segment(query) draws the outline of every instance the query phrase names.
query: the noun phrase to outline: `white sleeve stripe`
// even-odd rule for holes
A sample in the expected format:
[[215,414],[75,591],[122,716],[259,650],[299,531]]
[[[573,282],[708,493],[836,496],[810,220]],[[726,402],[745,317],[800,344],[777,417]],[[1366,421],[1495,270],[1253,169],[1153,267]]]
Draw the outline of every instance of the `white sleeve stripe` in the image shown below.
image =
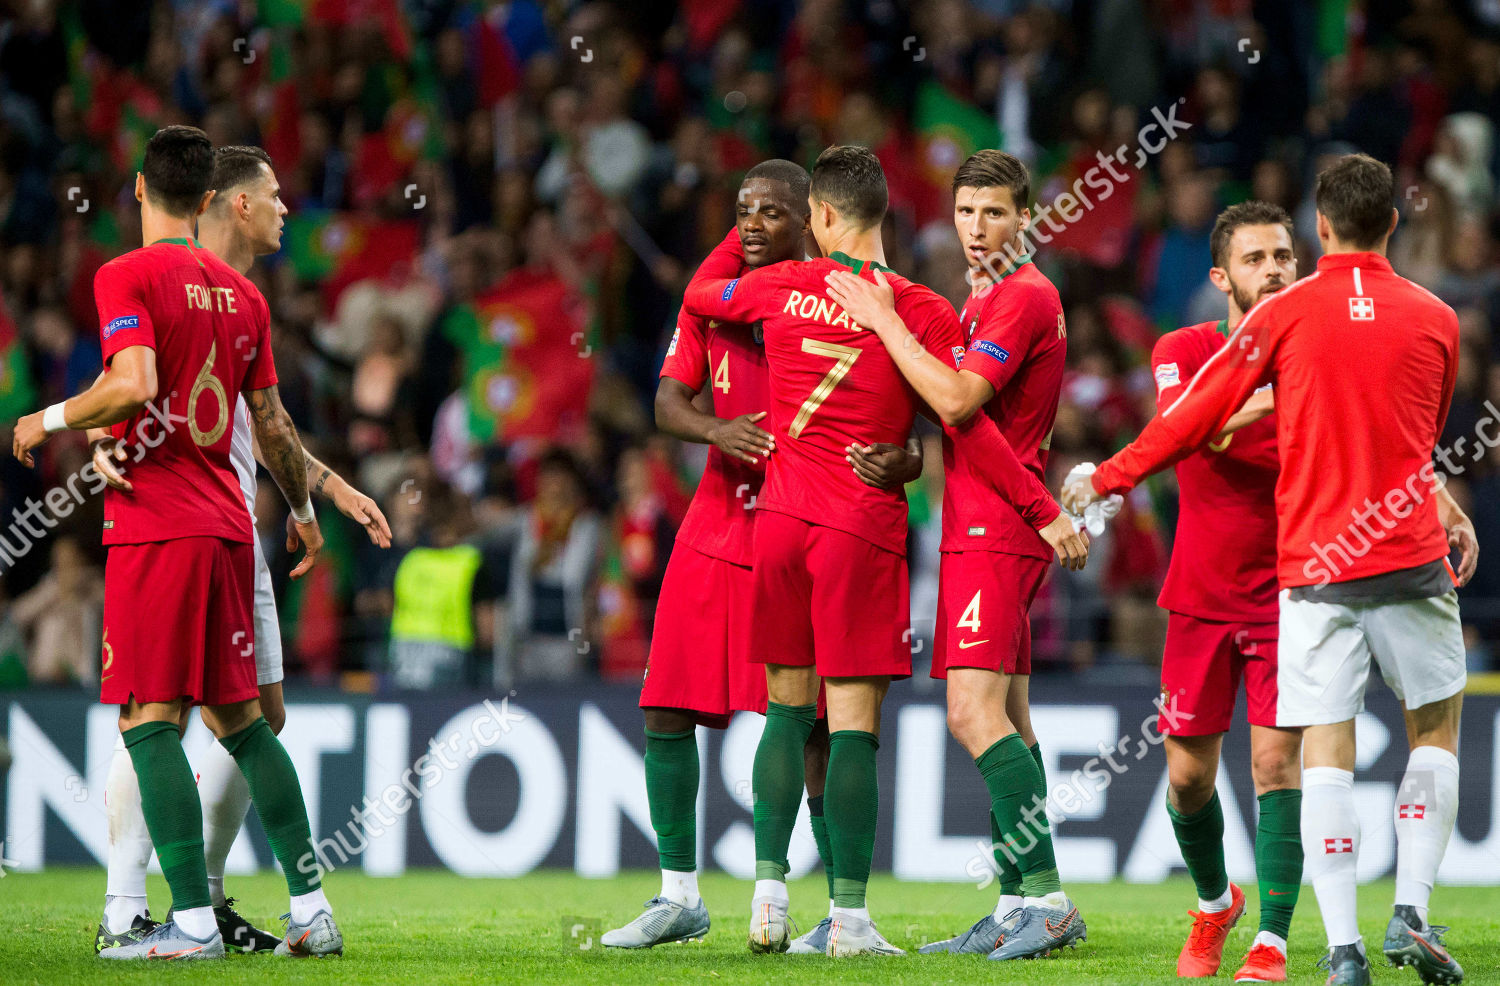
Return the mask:
[[1239,348],[1235,341],[1250,322],[1253,316],[1269,303],[1286,296],[1291,292],[1318,278],[1322,272],[1315,272],[1307,277],[1299,280],[1280,291],[1261,300],[1246,313],[1233,333],[1227,338],[1225,342],[1204,364],[1194,375],[1177,399],[1160,414],[1164,417],[1169,414],[1190,395],[1196,382],[1219,357],[1234,348]]

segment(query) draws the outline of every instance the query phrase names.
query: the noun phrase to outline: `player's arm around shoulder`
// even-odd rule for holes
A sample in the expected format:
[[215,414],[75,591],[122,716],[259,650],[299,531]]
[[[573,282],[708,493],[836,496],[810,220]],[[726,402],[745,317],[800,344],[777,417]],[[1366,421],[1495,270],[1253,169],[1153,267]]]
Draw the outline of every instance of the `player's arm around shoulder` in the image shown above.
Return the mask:
[[993,387],[979,375],[957,368],[958,357],[963,351],[962,337],[953,308],[935,294],[920,288],[924,295],[907,306],[905,317],[897,310],[894,289],[878,269],[871,282],[842,269],[827,274],[828,294],[860,325],[875,331],[902,375],[944,425],[955,426],[966,421],[995,394]]
[[289,415],[281,403],[277,386],[272,384],[266,387],[248,391],[245,395],[249,410],[253,437],[262,454],[263,464],[272,475],[291,508],[287,544],[288,551],[295,551],[300,543],[306,547],[306,554],[290,574],[294,578],[299,578],[311,569],[324,542],[308,494],[306,454]]

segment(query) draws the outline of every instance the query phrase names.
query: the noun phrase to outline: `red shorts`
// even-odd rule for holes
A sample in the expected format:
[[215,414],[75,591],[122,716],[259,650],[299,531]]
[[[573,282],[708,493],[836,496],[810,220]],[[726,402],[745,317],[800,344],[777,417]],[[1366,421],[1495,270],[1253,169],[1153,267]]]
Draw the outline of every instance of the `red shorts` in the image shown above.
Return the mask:
[[656,611],[654,629],[639,706],[690,710],[697,713],[699,724],[724,729],[734,711],[765,712],[767,699],[765,667],[749,660],[754,581],[751,568],[706,555],[681,541],[675,544],[665,572]]
[[1161,670],[1163,708],[1158,717],[1158,731],[1164,735],[1191,736],[1214,735],[1229,730],[1241,679],[1245,686],[1250,724],[1276,727],[1278,623],[1218,622],[1170,612]]
[[253,620],[254,555],[251,544],[198,535],[166,541],[111,546],[106,559],[101,703],[126,704],[132,696],[140,703],[185,700],[195,704],[222,705],[258,697]]
[[757,515],[755,532],[754,613],[751,661],[796,666],[814,666],[823,678],[871,676],[910,677],[911,667],[908,572],[905,558],[849,533],[764,509]]
[[991,551],[942,552],[941,556],[934,656],[931,672],[933,678],[946,678],[948,668],[977,668],[1015,675],[1031,674],[1031,635],[1028,610],[1048,571],[1049,561],[1022,555]]

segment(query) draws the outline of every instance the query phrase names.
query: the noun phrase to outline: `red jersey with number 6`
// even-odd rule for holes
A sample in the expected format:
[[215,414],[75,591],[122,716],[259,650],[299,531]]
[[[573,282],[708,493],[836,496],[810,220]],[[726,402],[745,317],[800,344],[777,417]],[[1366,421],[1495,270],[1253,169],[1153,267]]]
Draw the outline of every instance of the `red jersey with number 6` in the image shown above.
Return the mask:
[[232,415],[237,394],[273,386],[277,380],[270,346],[268,305],[256,286],[195,241],[171,238],[137,249],[102,266],[94,280],[105,371],[116,353],[140,345],[155,350],[158,395],[145,409],[110,430],[125,441],[131,458],[125,463],[134,492],[108,489],[104,497],[104,545],[156,542],[196,536],[213,536],[247,544],[252,540],[251,523],[230,457]]
[[[1275,413],[1210,443],[1175,466],[1180,495],[1178,519],[1169,570],[1157,603],[1164,609],[1201,619],[1230,622],[1274,622],[1278,619],[1275,490],[1279,472]],[[1228,337],[1227,319],[1178,329],[1159,338],[1151,358],[1159,407],[1169,407]]]
[[[755,270],[735,279],[700,282],[689,287],[683,307],[711,318],[762,322],[771,389],[771,431],[777,440],[758,507],[850,533],[886,550],[905,555],[907,506],[903,490],[880,489],[863,484],[845,459],[848,444],[906,443],[919,401],[889,357],[879,336],[853,322],[845,311],[827,296],[826,275],[837,270],[865,271],[869,264],[835,253],[832,258],[778,264]],[[954,368],[963,348],[953,308],[937,294],[881,267],[894,290],[896,311],[924,348]]]
[[[768,369],[758,327],[694,315],[682,309],[660,375],[675,379],[700,392],[708,384],[715,416],[726,419],[770,410]],[[676,538],[709,556],[744,566],[751,566],[755,510],[765,476],[764,460],[756,466],[728,455],[710,445],[705,469]],[[699,266],[691,283],[734,277],[744,271],[743,257],[736,229]],[[758,426],[771,431],[769,414]]]

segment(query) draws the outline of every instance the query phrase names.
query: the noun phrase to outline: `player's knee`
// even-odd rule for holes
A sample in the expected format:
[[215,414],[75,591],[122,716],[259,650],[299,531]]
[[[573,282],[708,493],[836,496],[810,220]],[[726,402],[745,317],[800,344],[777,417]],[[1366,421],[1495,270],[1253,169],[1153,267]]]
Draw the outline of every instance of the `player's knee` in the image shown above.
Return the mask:
[[1212,797],[1216,780],[1216,771],[1212,765],[1205,764],[1195,759],[1184,759],[1169,764],[1169,784],[1174,804],[1180,811],[1189,813],[1203,807]]
[[1295,747],[1289,750],[1278,748],[1258,750],[1252,752],[1252,778],[1258,792],[1299,787],[1300,771],[1300,748]]

